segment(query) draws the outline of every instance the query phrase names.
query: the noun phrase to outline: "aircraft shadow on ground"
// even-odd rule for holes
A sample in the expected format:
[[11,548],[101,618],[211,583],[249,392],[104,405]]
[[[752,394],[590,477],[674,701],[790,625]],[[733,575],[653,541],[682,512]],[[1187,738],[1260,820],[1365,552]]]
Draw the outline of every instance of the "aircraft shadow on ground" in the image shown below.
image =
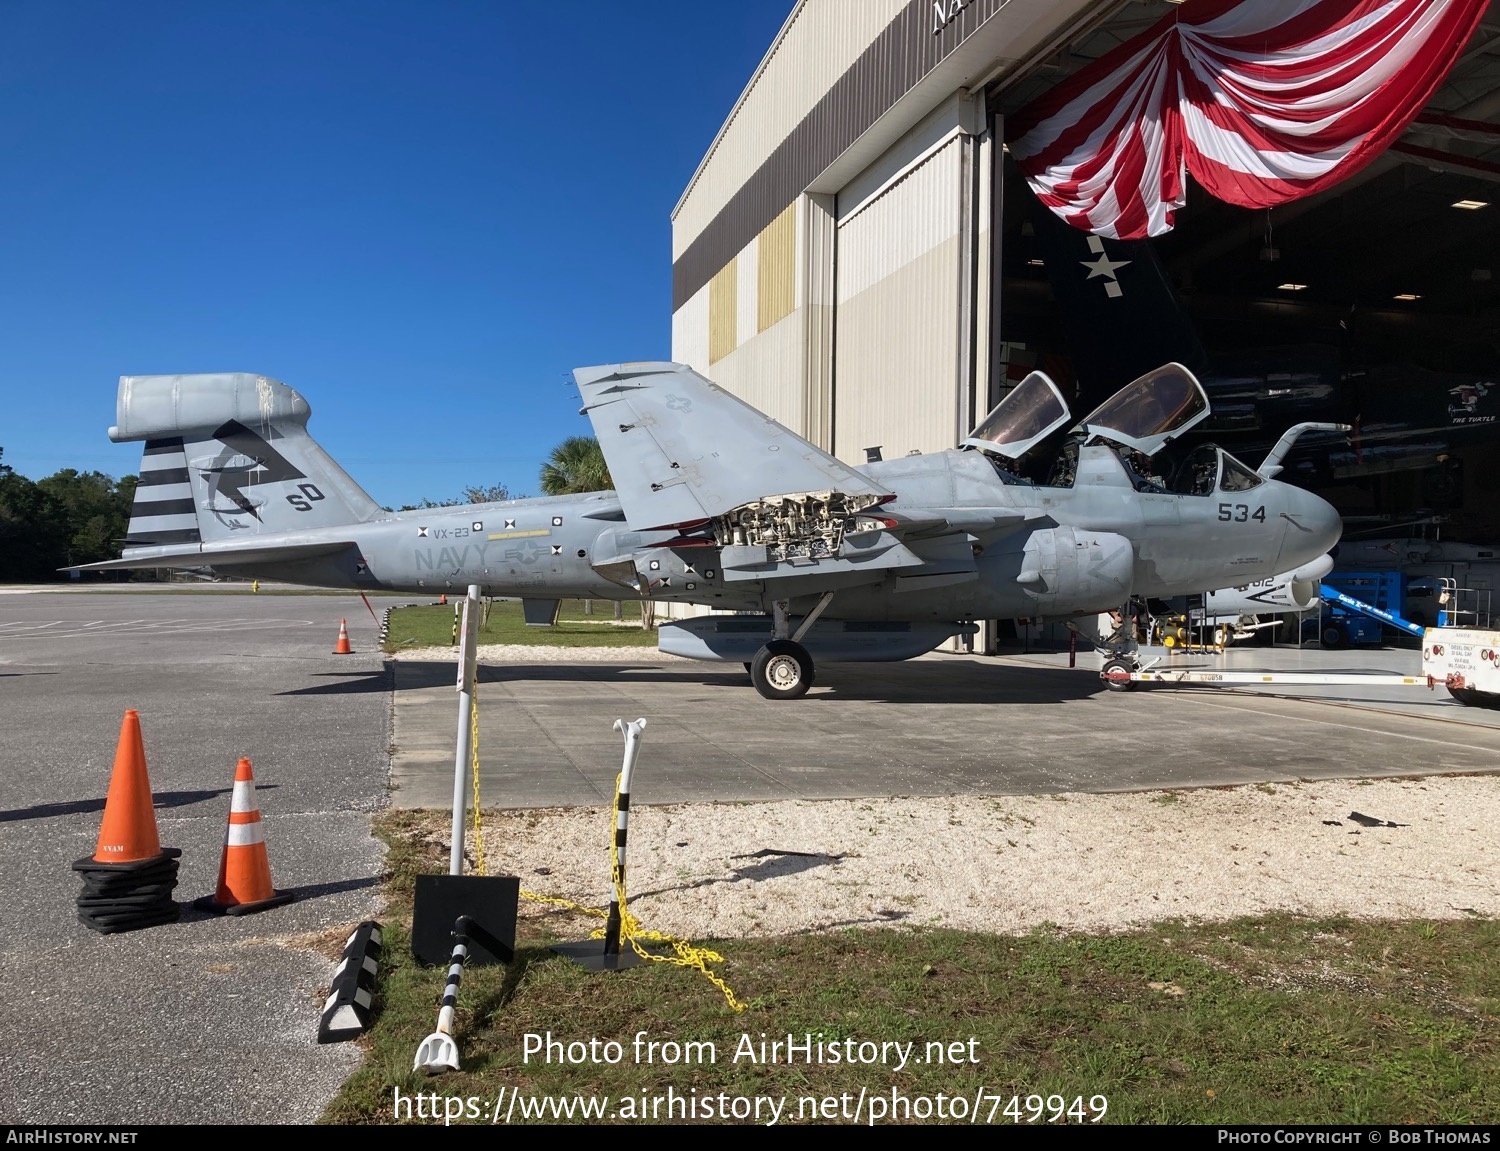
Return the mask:
[[287,889],[294,893],[298,900],[312,899],[324,896],[365,889],[376,886],[381,882],[379,876],[368,876],[336,881],[332,881],[298,886]]
[[[800,874],[839,862],[844,856],[815,853],[785,852],[765,850],[753,854],[764,857],[757,862],[737,867],[725,875],[639,892],[630,892],[632,900],[712,887],[717,885],[744,881],[757,882]],[[745,859],[754,856],[738,856],[732,858]]]
[[[1106,690],[1096,676],[1074,670],[930,662],[899,664],[829,664],[819,668],[815,685],[806,699],[776,706],[801,706],[823,702],[863,701],[896,704],[940,703],[961,704],[1047,704],[1090,698]],[[478,683],[606,683],[629,687],[652,684],[733,689],[755,699],[748,675],[737,667],[704,663],[701,670],[646,664],[559,663],[502,666],[480,665]],[[395,665],[393,691],[454,686],[455,666],[447,662],[410,662]]]
[[[298,902],[377,886],[381,881],[379,877],[370,876],[277,889],[282,893],[291,893]],[[178,899],[182,923],[188,923],[223,918],[219,913],[194,907],[193,898]],[[212,891],[204,895],[214,895]]]
[[[38,804],[27,807],[0,811],[0,823],[51,817],[103,812],[106,801],[104,797],[79,800]],[[153,807],[158,808],[176,808],[210,800],[230,794],[232,789],[227,787],[209,790],[192,790],[157,792],[153,794]],[[280,786],[275,784],[257,784],[258,791]]]
[[[338,679],[338,682],[322,683],[300,688],[286,690],[275,694],[282,696],[312,696],[381,693],[392,690],[392,675],[387,666],[380,669],[344,672],[316,673],[314,678]],[[454,674],[450,671],[448,678],[452,680]]]

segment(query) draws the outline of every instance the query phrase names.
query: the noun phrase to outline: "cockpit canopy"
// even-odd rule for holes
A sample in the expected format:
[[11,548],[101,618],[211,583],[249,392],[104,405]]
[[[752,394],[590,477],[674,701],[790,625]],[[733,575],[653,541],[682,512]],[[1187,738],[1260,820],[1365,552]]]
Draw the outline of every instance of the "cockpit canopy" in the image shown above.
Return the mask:
[[1177,494],[1206,496],[1218,491],[1233,493],[1247,491],[1265,482],[1265,478],[1215,444],[1204,444],[1192,450],[1178,465],[1171,475],[1168,490]]
[[1076,429],[1090,438],[1099,436],[1149,456],[1206,418],[1210,411],[1207,397],[1201,385],[1187,368],[1177,363],[1169,363],[1140,377],[1114,394],[1080,422]]
[[963,442],[963,446],[977,449],[1013,460],[1018,459],[1048,435],[1064,425],[1071,415],[1061,393],[1053,381],[1041,371],[1032,371],[1005,396]]

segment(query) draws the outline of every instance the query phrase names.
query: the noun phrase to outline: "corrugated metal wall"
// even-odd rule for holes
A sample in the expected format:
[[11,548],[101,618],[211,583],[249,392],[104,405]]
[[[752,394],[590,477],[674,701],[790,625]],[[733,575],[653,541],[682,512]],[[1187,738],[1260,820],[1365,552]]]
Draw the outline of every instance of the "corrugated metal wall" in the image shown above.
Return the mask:
[[706,285],[672,315],[672,332],[671,355],[674,361],[688,365],[701,374],[709,375],[709,308],[710,286]]
[[718,385],[801,435],[804,427],[802,363],[804,341],[802,312],[795,311],[745,343],[733,353],[716,362],[709,377]]
[[804,318],[804,349],[802,361],[804,420],[801,434],[822,449],[830,452],[833,446],[832,411],[834,348],[835,250],[837,230],[835,215],[835,197],[825,194],[809,194],[799,199],[801,224],[797,247],[798,269],[798,308]]
[[851,463],[864,463],[866,447],[882,445],[887,459],[913,450],[930,451],[953,447],[960,416],[961,304],[967,293],[960,250],[963,217],[966,137],[955,136],[873,199],[864,200],[853,214],[839,218],[837,240],[834,386],[834,453]]
[[[684,314],[695,311],[691,300],[674,318],[673,358],[692,364],[722,387],[800,434],[806,422],[804,394],[804,317],[795,307],[798,215],[794,203],[714,277],[707,286],[708,307],[697,310],[701,321]],[[682,357],[694,348],[693,323],[706,323],[708,370]]]
[[738,344],[737,260],[732,260],[713,277],[708,285],[709,295],[709,323],[708,360],[711,365],[734,351]]
[[794,308],[796,256],[796,206],[793,202],[758,236],[757,265],[757,332],[764,331],[789,314]]
[[688,189],[673,222],[673,260],[677,258],[828,91],[911,0],[858,0],[854,3],[812,0],[799,6],[793,20],[733,112]]

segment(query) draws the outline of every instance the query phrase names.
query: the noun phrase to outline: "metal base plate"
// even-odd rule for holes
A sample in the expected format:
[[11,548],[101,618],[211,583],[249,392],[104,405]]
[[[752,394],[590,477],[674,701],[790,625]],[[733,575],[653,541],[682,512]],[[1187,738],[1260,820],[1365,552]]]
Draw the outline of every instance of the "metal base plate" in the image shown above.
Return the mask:
[[[642,958],[629,943],[622,943],[619,953],[606,955],[604,949],[604,939],[588,939],[580,941],[553,945],[550,950],[577,963],[589,971],[609,971],[629,969],[643,962]],[[665,954],[671,949],[661,945],[643,945],[642,949],[652,954]]]

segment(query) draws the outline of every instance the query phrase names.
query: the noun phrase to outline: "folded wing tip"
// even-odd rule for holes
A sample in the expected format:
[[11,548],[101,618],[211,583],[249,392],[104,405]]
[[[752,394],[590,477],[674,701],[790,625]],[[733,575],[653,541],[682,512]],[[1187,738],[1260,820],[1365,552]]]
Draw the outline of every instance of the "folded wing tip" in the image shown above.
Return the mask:
[[666,361],[633,361],[574,368],[573,376],[577,385],[581,387],[613,380],[672,372],[692,371],[687,365]]

